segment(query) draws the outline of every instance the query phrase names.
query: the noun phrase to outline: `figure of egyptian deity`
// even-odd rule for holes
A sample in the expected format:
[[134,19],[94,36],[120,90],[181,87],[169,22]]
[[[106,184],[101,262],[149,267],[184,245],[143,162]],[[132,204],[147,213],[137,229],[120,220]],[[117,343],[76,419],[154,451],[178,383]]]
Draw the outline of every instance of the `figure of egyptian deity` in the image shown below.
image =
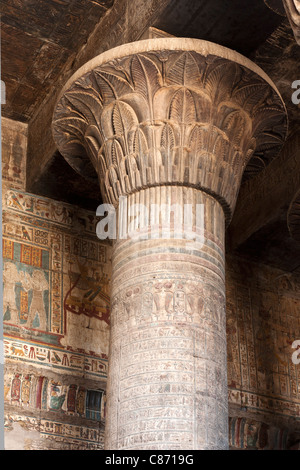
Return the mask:
[[200,40],[169,38],[157,38],[124,45],[101,54],[81,68],[64,87],[56,107],[53,120],[53,135],[61,153],[75,169],[87,178],[92,178],[96,169],[103,200],[116,209],[118,224],[113,248],[110,351],[107,393],[106,449],[226,449],[228,445],[228,427],[226,357],[224,245],[225,229],[233,213],[241,181],[256,175],[279,151],[286,136],[286,114],[284,105],[273,83],[260,68],[234,51]]

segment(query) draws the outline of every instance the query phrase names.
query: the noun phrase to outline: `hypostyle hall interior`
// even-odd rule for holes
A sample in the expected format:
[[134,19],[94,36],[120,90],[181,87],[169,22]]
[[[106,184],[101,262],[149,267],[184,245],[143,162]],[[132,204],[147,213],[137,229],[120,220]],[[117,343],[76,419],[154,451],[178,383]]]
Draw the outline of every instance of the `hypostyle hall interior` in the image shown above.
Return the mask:
[[300,450],[300,30],[300,0],[22,0],[1,0],[1,81],[3,300],[5,450]]

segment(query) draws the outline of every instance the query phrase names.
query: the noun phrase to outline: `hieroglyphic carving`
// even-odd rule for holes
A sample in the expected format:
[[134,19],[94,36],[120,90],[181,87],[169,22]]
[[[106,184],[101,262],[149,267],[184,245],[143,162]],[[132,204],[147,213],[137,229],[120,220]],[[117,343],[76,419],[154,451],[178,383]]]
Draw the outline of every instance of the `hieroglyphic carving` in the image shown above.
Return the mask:
[[[221,205],[208,195],[192,190],[196,199],[206,204],[205,219],[206,236],[203,250],[194,250],[185,258],[185,243],[180,239],[164,241],[155,239],[146,241],[140,240],[133,243],[129,240],[116,243],[114,254],[111,313],[111,342],[110,373],[108,389],[108,403],[111,407],[106,426],[111,448],[173,448],[226,448],[227,438],[226,364],[225,345],[225,299],[223,291],[223,237],[224,217]],[[181,187],[170,188],[180,201],[185,190]],[[170,193],[165,191],[166,199],[170,199]],[[194,425],[198,429],[193,432]]]
[[297,374],[299,365],[293,363],[292,355],[295,350],[292,346],[294,341],[299,338],[300,334],[298,318],[300,305],[299,290],[299,276],[296,272],[292,275],[279,270],[262,265],[251,263],[238,258],[227,257],[226,283],[227,291],[227,351],[229,398],[229,405],[233,404],[246,408],[254,413],[258,412],[266,416],[272,413],[274,423],[278,415],[290,418],[299,417],[299,394]]
[[[82,210],[78,210],[73,206],[13,189],[4,193],[3,222],[3,314],[5,359],[7,363],[15,363],[21,360],[23,364],[48,371],[55,370],[64,375],[106,379],[109,329],[109,297],[108,284],[110,268],[109,263],[109,246],[99,242],[95,235],[96,218],[94,214]],[[80,278],[80,285],[70,293],[70,289],[74,284],[74,276]],[[84,273],[79,272],[78,265],[82,267]]]
[[86,376],[95,377],[106,378],[107,374],[107,359],[104,353],[102,357],[97,354],[80,352],[68,347],[68,350],[56,347],[51,347],[32,341],[27,341],[17,338],[10,338],[7,336],[4,340],[4,352],[6,359],[14,361],[20,359],[24,362],[36,365],[38,367],[43,367],[47,369],[54,369],[59,370],[65,374],[85,374]]

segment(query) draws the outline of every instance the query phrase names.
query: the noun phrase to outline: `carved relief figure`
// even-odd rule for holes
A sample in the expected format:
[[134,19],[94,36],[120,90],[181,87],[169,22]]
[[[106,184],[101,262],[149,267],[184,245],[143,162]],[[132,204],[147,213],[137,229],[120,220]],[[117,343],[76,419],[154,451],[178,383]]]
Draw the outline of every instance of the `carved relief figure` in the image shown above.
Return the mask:
[[61,409],[63,405],[65,400],[66,394],[62,394],[62,388],[60,384],[55,382],[51,382],[50,401],[50,409],[56,410],[60,410]]
[[108,290],[109,281],[106,274],[101,271],[103,267],[85,263],[76,258],[76,263],[75,270],[72,266],[72,262],[70,262],[71,268],[69,271],[70,288],[67,292],[64,299],[64,307],[65,313],[70,312],[78,315],[82,314],[88,317],[94,317],[104,321],[108,326],[109,322],[109,306],[110,300]]
[[[45,308],[43,294],[48,288],[48,282],[45,277],[45,275],[42,271],[36,270],[32,272],[32,276],[28,280],[28,284],[30,289],[32,289],[32,299],[28,315],[27,326],[32,327],[39,327],[39,329],[46,330],[47,328],[47,316]],[[38,319],[38,324],[34,322],[36,322],[36,316]]]
[[213,321],[218,327],[222,327],[225,320],[225,299],[223,295],[212,288],[208,287],[207,295],[205,304],[206,314],[208,319]]
[[22,284],[25,280],[24,272],[21,271],[19,272],[16,265],[11,262],[6,262],[4,266],[3,275],[4,288],[3,289],[3,305],[4,321],[18,325],[20,320],[19,315],[16,303],[16,295],[15,288],[17,282]]
[[14,133],[10,133],[7,139],[3,139],[3,153],[2,151],[3,159],[3,175],[4,179],[11,181],[14,185],[18,184],[19,186],[24,176],[25,164],[25,160],[26,152],[24,152],[24,144],[25,136],[21,136],[17,131]]
[[178,315],[184,315],[186,311],[186,297],[185,292],[181,290],[176,290],[178,291],[175,291],[173,299],[174,303],[174,312]]

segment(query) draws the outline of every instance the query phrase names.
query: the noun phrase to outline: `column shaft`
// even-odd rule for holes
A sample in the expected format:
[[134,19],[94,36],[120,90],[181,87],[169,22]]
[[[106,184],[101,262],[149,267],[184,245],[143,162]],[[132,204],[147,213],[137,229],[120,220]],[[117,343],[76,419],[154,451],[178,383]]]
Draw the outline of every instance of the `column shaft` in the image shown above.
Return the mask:
[[[136,239],[117,240],[114,247],[112,293],[110,369],[108,387],[108,416],[106,440],[106,449],[227,449],[227,418],[226,343],[224,297],[224,215],[220,204],[209,195],[191,188],[168,186],[147,189],[128,197],[128,208],[133,204],[142,203],[148,211],[149,219],[161,204],[170,205],[175,204],[177,209],[185,204],[192,204],[194,217],[193,228],[198,237],[198,242],[177,237],[180,227],[175,218],[171,219],[170,239],[162,238],[162,232],[166,230],[161,219],[157,225],[152,225],[151,238],[140,239],[146,236],[145,223]],[[201,226],[195,227],[195,204],[204,209],[203,216],[198,222]],[[151,204],[157,203],[156,209],[151,210]]]

